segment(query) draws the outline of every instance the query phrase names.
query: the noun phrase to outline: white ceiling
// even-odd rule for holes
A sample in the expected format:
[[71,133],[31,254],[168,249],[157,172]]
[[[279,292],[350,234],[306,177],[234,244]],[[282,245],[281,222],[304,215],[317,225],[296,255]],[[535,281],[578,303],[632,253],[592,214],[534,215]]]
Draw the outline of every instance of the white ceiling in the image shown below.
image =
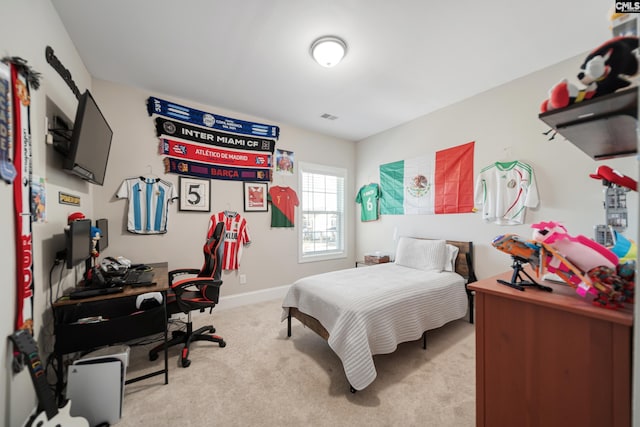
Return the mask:
[[[613,2],[609,0],[484,0],[437,1],[429,0],[113,0],[106,1],[51,0],[90,73],[96,78],[141,88],[158,95],[163,94],[254,116],[267,123],[278,122],[341,138],[357,141],[530,73],[591,50],[611,37],[608,18]],[[348,43],[348,51],[344,61],[334,68],[322,68],[310,58],[309,47],[316,37],[336,34]],[[339,118],[334,121],[320,118],[325,112]]]

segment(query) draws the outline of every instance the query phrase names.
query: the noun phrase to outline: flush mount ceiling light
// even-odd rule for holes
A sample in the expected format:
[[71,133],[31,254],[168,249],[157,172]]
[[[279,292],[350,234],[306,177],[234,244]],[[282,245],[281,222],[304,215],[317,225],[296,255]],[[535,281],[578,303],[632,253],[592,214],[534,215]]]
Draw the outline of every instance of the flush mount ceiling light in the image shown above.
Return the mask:
[[325,36],[319,38],[312,43],[310,52],[315,61],[325,68],[333,67],[339,63],[346,54],[347,47],[345,42],[340,38],[333,36]]

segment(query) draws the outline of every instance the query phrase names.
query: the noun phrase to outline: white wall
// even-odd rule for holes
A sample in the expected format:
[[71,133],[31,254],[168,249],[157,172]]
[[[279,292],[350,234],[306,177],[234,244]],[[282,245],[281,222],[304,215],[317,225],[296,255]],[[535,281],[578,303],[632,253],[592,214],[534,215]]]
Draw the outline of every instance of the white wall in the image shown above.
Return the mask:
[[[45,49],[47,45],[52,47],[56,55],[70,71],[74,80],[81,91],[91,86],[91,78],[84,66],[55,11],[49,1],[31,0],[4,0],[1,5],[3,22],[0,26],[0,56],[19,56],[26,60],[31,67],[42,74],[40,89],[31,91],[31,125],[34,174],[46,178],[47,204],[47,223],[33,225],[33,245],[35,300],[34,318],[37,338],[43,356],[52,350],[52,328],[48,306],[49,270],[53,263],[55,252],[63,247],[62,233],[68,213],[80,210],[91,216],[92,210],[92,199],[90,186],[62,172],[60,168],[61,158],[45,144],[45,132],[46,98],[51,98],[65,114],[73,117],[77,103],[74,95],[60,76],[45,60]],[[7,337],[12,333],[16,311],[16,286],[12,186],[0,181],[0,209],[3,220],[0,226],[3,243],[0,247],[0,269],[3,273],[3,296],[0,300],[0,336]],[[6,339],[0,352],[0,412],[4,425],[20,425],[34,406],[35,396],[27,370],[16,376],[11,373],[12,347]],[[81,207],[74,208],[56,203],[59,190],[82,197]]]
[[[31,93],[32,105],[31,110],[34,174],[46,178],[47,204],[47,223],[34,225],[35,316],[36,338],[44,358],[53,350],[53,329],[49,304],[49,272],[57,251],[64,247],[63,230],[69,213],[81,210],[89,219],[108,218],[110,223],[110,247],[104,255],[123,255],[137,261],[152,262],[166,259],[171,267],[201,266],[202,250],[209,214],[177,211],[177,203],[172,206],[169,232],[161,236],[139,236],[125,232],[126,201],[114,199],[113,195],[124,178],[151,172],[177,185],[178,176],[163,173],[152,120],[146,113],[146,99],[151,95],[169,99],[161,93],[146,93],[136,89],[102,81],[92,81],[51,4],[36,0],[9,0],[2,3],[2,14],[9,17],[0,28],[0,55],[20,56],[42,75],[40,90]],[[247,218],[253,244],[245,250],[240,272],[247,275],[247,284],[240,286],[237,273],[225,273],[222,295],[231,295],[288,284],[302,276],[353,265],[355,241],[353,226],[348,229],[347,239],[350,256],[342,260],[303,264],[297,264],[297,234],[294,230],[270,229],[270,213],[243,213],[241,182],[213,181],[212,186],[212,213],[225,209],[239,210]],[[114,138],[104,186],[93,186],[61,171],[61,156],[45,143],[45,117],[51,115],[46,106],[52,102],[67,118],[74,119],[77,100],[64,81],[45,60],[45,49],[48,44],[71,74],[80,91],[90,89],[114,131]],[[294,151],[296,161],[308,161],[343,167],[352,172],[355,168],[355,144],[308,132],[281,124],[271,123],[281,127],[281,136],[276,147]],[[15,252],[12,238],[14,229],[11,186],[0,182],[0,209],[4,220],[0,226],[6,243],[0,246],[0,268],[4,271],[5,293],[0,302],[0,331],[4,337],[12,334],[15,314]],[[7,341],[0,355],[0,409],[4,425],[20,425],[34,407],[35,397],[27,370],[16,376],[11,373],[12,348]],[[185,100],[173,99],[183,104],[235,118],[262,122],[266,120],[189,102]],[[73,207],[56,203],[59,191],[80,196],[81,206]],[[60,291],[75,284],[76,272],[63,270]],[[293,177],[276,176],[273,184],[290,186],[297,191],[297,180]],[[348,208],[347,223],[353,224],[353,209]],[[349,176],[348,188],[353,192],[353,176]],[[57,269],[54,276],[54,284],[59,274]]]
[[[532,74],[359,142],[357,149],[357,188],[373,179],[379,180],[379,165],[393,161],[429,155],[438,150],[475,141],[474,178],[482,168],[500,160],[521,160],[531,165],[535,172],[540,200],[539,208],[527,210],[526,224],[518,226],[500,226],[482,222],[480,212],[467,214],[384,216],[378,222],[356,223],[357,253],[361,259],[363,253],[378,250],[394,252],[393,236],[395,228],[399,234],[473,241],[475,249],[475,264],[478,277],[483,278],[509,270],[511,263],[508,255],[498,251],[491,246],[492,239],[500,234],[515,233],[528,238],[531,234],[530,224],[541,221],[558,221],[563,223],[571,234],[593,237],[593,225],[605,223],[603,188],[601,182],[588,177],[600,165],[608,165],[631,177],[637,178],[637,164],[634,156],[596,162],[558,134],[552,142],[543,133],[549,129],[538,117],[539,107],[549,88],[565,76],[573,82],[584,56],[579,56]],[[637,192],[629,192],[628,199],[630,226],[625,234],[635,240],[637,236]]]

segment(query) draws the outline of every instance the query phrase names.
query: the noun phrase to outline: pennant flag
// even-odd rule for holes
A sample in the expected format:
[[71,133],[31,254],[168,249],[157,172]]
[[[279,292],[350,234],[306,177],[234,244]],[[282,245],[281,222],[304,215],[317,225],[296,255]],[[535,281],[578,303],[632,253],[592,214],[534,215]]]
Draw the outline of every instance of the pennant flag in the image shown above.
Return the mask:
[[246,152],[226,150],[189,143],[167,139],[161,139],[160,145],[161,153],[180,158],[214,164],[244,167],[267,168],[271,167],[272,158],[271,154],[261,154]]
[[202,127],[192,126],[179,122],[157,117],[156,120],[156,128],[157,136],[163,135],[216,146],[231,149],[238,149],[273,153],[275,148],[275,141],[270,139],[266,139],[236,135],[216,131]]
[[157,114],[197,125],[235,133],[265,137],[272,137],[277,139],[279,136],[279,127],[275,126],[245,121],[226,117],[202,111],[163,100],[153,97],[149,97],[147,103],[148,115]]
[[474,141],[470,143],[436,152],[434,158],[416,158],[380,165],[380,181],[382,196],[380,200],[380,211],[382,215],[468,213],[472,212],[473,206],[473,155]]
[[237,167],[213,165],[166,157],[163,161],[165,165],[165,173],[172,173],[208,179],[213,179],[239,181],[271,181],[271,169],[241,168]]

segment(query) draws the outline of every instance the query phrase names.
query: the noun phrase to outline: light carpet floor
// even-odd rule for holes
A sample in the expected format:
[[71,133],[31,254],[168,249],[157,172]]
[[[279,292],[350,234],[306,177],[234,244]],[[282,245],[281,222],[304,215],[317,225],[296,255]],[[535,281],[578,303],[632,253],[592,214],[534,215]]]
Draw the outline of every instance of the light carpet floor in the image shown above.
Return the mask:
[[[190,354],[191,366],[185,369],[179,366],[179,346],[169,351],[169,385],[164,385],[163,375],[126,385],[122,419],[115,425],[119,427],[140,426],[347,426],[449,426],[462,427],[475,425],[475,341],[474,326],[462,319],[427,333],[427,349],[423,351],[421,340],[401,344],[394,353],[374,356],[378,377],[369,387],[352,395],[339,359],[323,339],[293,319],[292,338],[286,337],[286,322],[280,322],[280,299],[249,306],[194,315],[194,326],[213,324],[228,344],[224,349],[210,342],[198,342],[192,345]],[[132,346],[128,377],[161,368],[163,359],[149,363],[146,346]]]

